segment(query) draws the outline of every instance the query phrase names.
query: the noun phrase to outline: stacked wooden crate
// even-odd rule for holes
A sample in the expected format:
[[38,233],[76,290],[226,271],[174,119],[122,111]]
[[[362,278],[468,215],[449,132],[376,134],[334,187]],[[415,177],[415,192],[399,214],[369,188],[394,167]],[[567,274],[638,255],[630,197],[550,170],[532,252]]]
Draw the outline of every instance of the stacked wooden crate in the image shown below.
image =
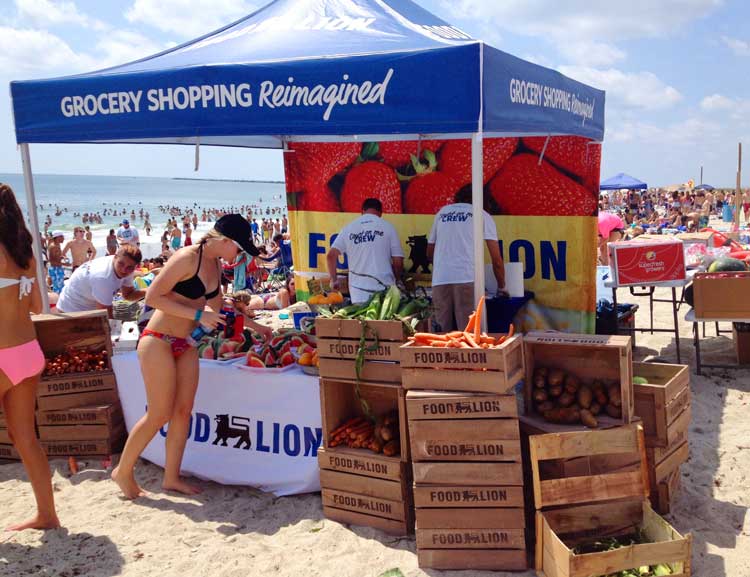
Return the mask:
[[691,416],[691,396],[688,366],[680,365],[635,362],[633,366],[634,377],[641,377],[647,380],[648,384],[634,384],[635,414],[642,419],[647,449],[647,455],[651,502],[655,510],[663,514],[669,513],[675,493],[679,486],[681,476],[680,467],[689,457],[688,432]]
[[406,345],[400,350],[404,388],[408,390],[406,400],[414,479],[414,495],[416,510],[416,535],[419,567],[445,569],[521,570],[528,566],[525,550],[523,484],[517,405],[513,389],[524,373],[521,337],[513,337],[496,349],[447,349]]
[[[405,536],[413,531],[413,502],[408,437],[405,413],[405,393],[401,386],[401,373],[399,347],[405,341],[403,324],[398,321],[370,321],[327,319],[315,320],[318,345],[322,420],[324,443],[318,454],[324,515],[330,519],[348,524],[373,527],[394,535]],[[353,436],[341,431],[343,425],[354,418],[360,418],[358,430],[374,430],[380,423],[387,416],[391,444],[380,444],[375,451],[356,440],[356,427],[351,427]],[[358,363],[356,359],[363,351],[365,359]]]
[[[682,536],[653,510],[647,498],[649,490],[645,459],[645,446],[642,428],[638,424],[599,431],[579,431],[531,436],[529,441],[536,517],[535,567],[539,575],[556,576],[570,575],[593,576],[616,574],[647,574],[691,576],[691,535]],[[625,471],[608,469],[560,478],[546,479],[541,464],[549,460],[566,462],[582,456],[591,457],[617,457],[617,461],[635,459],[641,462],[637,468]],[[621,538],[621,547],[601,543],[609,538]]]
[[5,419],[5,416],[2,410],[0,410],[0,459],[9,460],[19,460],[20,457],[12,443],[7,427],[7,423]]
[[85,351],[92,353],[105,352],[103,366],[91,371],[56,374],[48,367],[42,375],[37,396],[37,422],[42,445],[49,457],[68,456],[95,456],[108,457],[122,449],[126,435],[117,389],[117,384],[111,364],[112,347],[106,311],[47,315],[38,315],[33,318],[38,339],[48,362],[57,355]]

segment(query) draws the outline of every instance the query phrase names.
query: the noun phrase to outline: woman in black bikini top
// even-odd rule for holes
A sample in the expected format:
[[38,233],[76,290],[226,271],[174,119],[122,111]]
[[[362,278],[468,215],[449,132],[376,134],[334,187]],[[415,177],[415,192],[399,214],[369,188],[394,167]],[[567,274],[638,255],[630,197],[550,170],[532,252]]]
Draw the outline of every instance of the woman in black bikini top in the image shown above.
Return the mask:
[[[189,494],[199,493],[199,489],[181,480],[179,474],[189,429],[191,413],[198,384],[199,364],[197,350],[189,345],[186,339],[198,322],[210,328],[216,328],[223,318],[219,313],[222,303],[221,284],[221,261],[233,262],[240,249],[257,256],[258,251],[253,244],[251,226],[240,214],[230,214],[219,219],[197,246],[183,248],[175,253],[149,287],[146,296],[146,304],[155,310],[141,336],[138,347],[138,355],[147,395],[147,412],[131,430],[118,466],[111,475],[118,484],[127,498],[132,499],[145,494],[135,480],[134,467],[139,456],[161,427],[169,423],[166,445],[166,459],[162,488]],[[206,286],[216,286],[215,290],[207,292]]]

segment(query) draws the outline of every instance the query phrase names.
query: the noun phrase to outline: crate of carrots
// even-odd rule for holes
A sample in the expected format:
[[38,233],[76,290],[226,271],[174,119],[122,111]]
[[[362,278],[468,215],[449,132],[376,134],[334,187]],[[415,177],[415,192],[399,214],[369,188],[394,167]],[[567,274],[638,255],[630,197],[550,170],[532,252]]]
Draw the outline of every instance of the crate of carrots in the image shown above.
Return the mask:
[[481,317],[484,299],[480,299],[476,312],[471,315],[465,329],[441,334],[420,332],[414,334],[401,348],[402,385],[404,389],[418,389],[443,390],[508,394],[524,375],[522,336],[514,334],[514,326],[511,324],[508,334],[488,334],[481,331]]

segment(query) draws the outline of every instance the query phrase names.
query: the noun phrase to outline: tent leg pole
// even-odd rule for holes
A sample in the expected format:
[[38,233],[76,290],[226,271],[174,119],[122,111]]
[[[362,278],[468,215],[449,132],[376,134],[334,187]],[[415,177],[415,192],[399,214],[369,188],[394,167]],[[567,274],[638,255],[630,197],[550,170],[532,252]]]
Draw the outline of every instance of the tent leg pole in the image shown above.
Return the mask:
[[47,287],[39,225],[32,170],[28,143],[21,143],[20,148],[22,161],[28,216],[32,237],[34,253],[36,261],[36,271],[37,285],[40,291],[43,305],[43,312],[50,313],[50,308]]
[[[472,196],[474,264],[474,292],[475,304],[485,294],[484,239],[483,212],[484,208],[483,195],[483,137],[482,132],[473,133],[471,150],[472,166]],[[482,321],[482,329],[486,330],[487,326],[486,319],[486,306]]]

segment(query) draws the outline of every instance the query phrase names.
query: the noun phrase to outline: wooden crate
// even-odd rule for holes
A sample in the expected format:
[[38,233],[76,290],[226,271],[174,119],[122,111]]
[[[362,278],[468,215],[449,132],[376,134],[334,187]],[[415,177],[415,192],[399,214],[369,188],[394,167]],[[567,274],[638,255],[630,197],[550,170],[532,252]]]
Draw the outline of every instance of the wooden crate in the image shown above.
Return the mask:
[[107,311],[103,310],[75,313],[61,313],[33,315],[32,317],[37,337],[43,352],[47,358],[64,352],[71,347],[88,349],[98,351],[104,349],[108,352],[108,363],[107,368],[111,369],[112,346]]
[[83,424],[69,425],[39,426],[39,438],[44,441],[77,441],[100,440],[117,441],[125,437],[126,433],[124,421],[111,425],[103,424]]
[[44,412],[63,410],[72,408],[96,405],[119,404],[119,396],[116,388],[110,388],[106,389],[84,392],[77,392],[70,394],[66,394],[37,397],[37,409]]
[[38,426],[84,425],[106,425],[113,426],[122,422],[123,418],[121,407],[117,404],[92,405],[52,411],[37,411],[36,416]]
[[656,489],[651,492],[650,496],[652,507],[660,514],[665,515],[670,513],[672,509],[676,495],[679,490],[681,483],[681,470],[678,468],[671,473],[667,479],[658,483]]
[[0,460],[20,460],[20,456],[15,448],[12,444],[0,444]]
[[510,549],[424,549],[417,552],[419,568],[429,568],[441,570],[471,570],[494,571],[524,571],[528,566],[526,550]]
[[113,371],[102,371],[67,375],[51,378],[45,378],[40,380],[37,391],[38,398],[50,396],[69,395],[75,395],[82,393],[101,391],[116,391],[117,387],[115,375]]
[[361,342],[362,332],[366,333],[365,361],[360,371],[360,381],[401,383],[400,356],[398,348],[405,341],[404,326],[400,321],[368,321],[316,318],[315,324],[318,343],[319,365],[321,378],[331,378],[341,380],[357,380],[355,361]]
[[450,349],[434,347],[407,345],[401,346],[402,383],[405,389],[419,389],[508,394],[524,376],[523,337],[516,334],[497,348],[483,349]]
[[692,411],[690,404],[670,425],[667,431],[667,447],[649,447],[647,452],[649,456],[650,462],[659,463],[674,452],[676,448],[687,442],[689,437],[689,426],[691,421]]
[[471,508],[475,510],[479,508],[499,508],[504,507],[523,508],[524,504],[523,488],[519,486],[486,486],[464,485],[460,486],[452,485],[414,485],[414,502],[416,508]]
[[373,527],[395,535],[407,535],[413,531],[413,500],[411,490],[411,481],[408,467],[397,458],[374,454],[366,455],[351,449],[330,449],[320,448],[318,455],[324,516],[343,523]]
[[679,365],[633,362],[633,375],[648,379],[648,384],[643,385],[633,384],[635,414],[641,418],[646,439],[647,446],[653,446],[664,447],[668,446],[669,428],[686,408],[690,405],[690,390],[689,367],[684,365]]
[[0,428],[4,428],[7,427],[7,422],[4,415],[3,411],[0,410]]
[[0,427],[0,444],[11,445],[12,441],[10,437],[8,429],[4,427]]
[[[399,417],[400,459],[406,462],[409,458],[408,428],[406,419],[405,394],[401,388],[389,384],[361,383],[357,387],[351,381],[320,379],[320,395],[324,446],[330,450],[330,433],[346,421],[357,416],[364,416],[362,404],[357,395],[357,388],[361,399],[365,400],[374,416],[377,417],[397,410]],[[352,449],[366,455],[376,455],[368,450]]]
[[[538,574],[548,576],[587,577],[605,575],[645,565],[668,564],[676,576],[689,577],[691,564],[691,536],[683,537],[652,509],[648,501],[648,479],[643,431],[639,424],[601,431],[589,431],[530,436],[530,452],[536,512],[536,532],[535,563]],[[640,455],[641,470],[583,476],[561,479],[542,479],[539,462],[551,459],[566,459],[586,456],[625,453]],[[576,554],[573,549],[576,545],[609,536],[627,535],[640,530],[650,542],[598,553]]]
[[[631,338],[627,336],[593,335],[582,335],[559,333],[532,332],[524,336],[524,356],[526,368],[524,386],[524,415],[543,422],[543,417],[535,412],[532,399],[534,370],[538,367],[561,370],[576,376],[584,383],[600,380],[607,384],[616,383],[620,385],[622,405],[622,415],[620,419],[615,419],[603,414],[597,415],[600,429],[630,423],[634,418]],[[583,428],[579,425],[558,425],[559,431],[572,431]]]

